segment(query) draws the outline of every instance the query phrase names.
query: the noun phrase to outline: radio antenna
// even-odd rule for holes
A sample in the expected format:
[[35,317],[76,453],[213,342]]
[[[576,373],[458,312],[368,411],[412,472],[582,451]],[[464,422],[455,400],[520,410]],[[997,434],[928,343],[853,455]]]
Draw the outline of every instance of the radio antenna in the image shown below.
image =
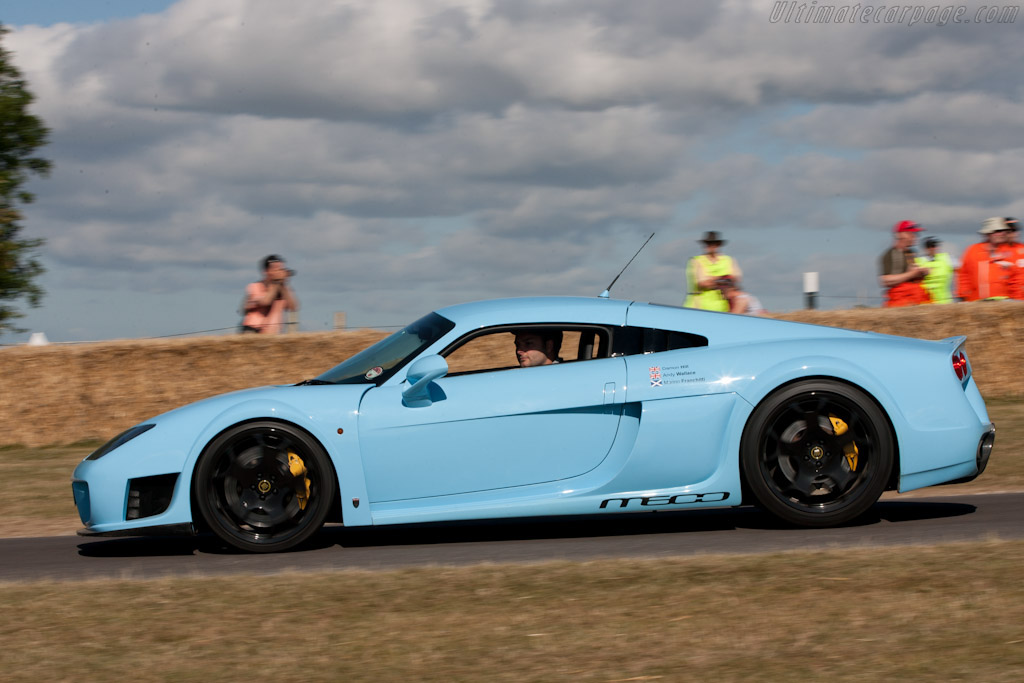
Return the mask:
[[619,278],[625,271],[650,240],[654,237],[655,233],[653,231],[652,233],[619,273],[599,296],[599,298],[610,298],[610,291]]

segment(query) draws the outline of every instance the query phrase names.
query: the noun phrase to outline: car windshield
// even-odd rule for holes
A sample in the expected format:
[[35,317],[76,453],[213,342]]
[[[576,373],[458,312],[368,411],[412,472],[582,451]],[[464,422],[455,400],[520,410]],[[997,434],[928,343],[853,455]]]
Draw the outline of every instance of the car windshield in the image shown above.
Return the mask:
[[435,313],[431,313],[384,339],[356,354],[330,370],[316,378],[317,381],[341,384],[373,383],[378,385],[392,376],[411,359],[440,338],[454,327],[454,323]]

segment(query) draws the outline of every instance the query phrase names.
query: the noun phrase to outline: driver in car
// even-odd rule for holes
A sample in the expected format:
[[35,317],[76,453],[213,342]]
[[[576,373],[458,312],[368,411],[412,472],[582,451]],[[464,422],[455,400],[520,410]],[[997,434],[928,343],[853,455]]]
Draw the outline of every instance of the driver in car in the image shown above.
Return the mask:
[[516,356],[520,367],[530,367],[546,365],[561,362],[558,357],[562,341],[562,334],[560,330],[540,328],[523,330],[515,332],[515,342]]

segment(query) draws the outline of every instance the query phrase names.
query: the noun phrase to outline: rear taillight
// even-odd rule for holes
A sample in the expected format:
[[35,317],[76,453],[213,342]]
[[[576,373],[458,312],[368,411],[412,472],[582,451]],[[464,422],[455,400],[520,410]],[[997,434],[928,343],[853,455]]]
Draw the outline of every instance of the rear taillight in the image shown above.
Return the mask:
[[952,363],[955,374],[959,380],[964,381],[969,376],[970,371],[967,359],[962,350],[952,355]]

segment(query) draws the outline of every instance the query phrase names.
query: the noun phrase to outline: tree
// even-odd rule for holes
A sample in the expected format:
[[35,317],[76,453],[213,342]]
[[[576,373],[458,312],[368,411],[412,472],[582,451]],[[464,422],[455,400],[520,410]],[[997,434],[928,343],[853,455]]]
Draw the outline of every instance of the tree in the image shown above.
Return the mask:
[[[9,53],[0,45],[0,333],[22,331],[13,325],[13,320],[24,316],[11,302],[24,298],[30,306],[38,306],[44,292],[34,280],[45,271],[33,252],[44,244],[44,239],[24,239],[19,237],[22,217],[17,205],[32,203],[34,196],[22,188],[32,174],[47,176],[51,166],[49,161],[32,155],[36,149],[46,144],[49,131],[38,118],[28,113],[28,107],[34,99],[18,69],[12,64]],[[8,30],[0,23],[0,42]]]

